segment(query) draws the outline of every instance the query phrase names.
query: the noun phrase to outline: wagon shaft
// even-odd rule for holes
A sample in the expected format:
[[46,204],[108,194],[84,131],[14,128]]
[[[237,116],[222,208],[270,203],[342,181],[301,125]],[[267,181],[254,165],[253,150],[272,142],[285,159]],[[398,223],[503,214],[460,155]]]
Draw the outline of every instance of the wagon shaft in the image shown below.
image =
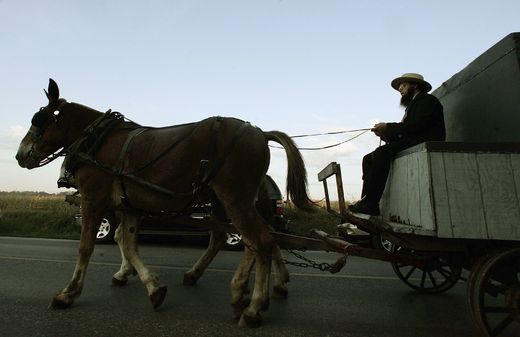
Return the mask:
[[[274,231],[270,231],[276,242],[281,248],[286,249],[309,250],[315,250],[330,251],[335,249],[321,240],[316,239],[309,237],[288,234]],[[196,227],[205,228],[228,233],[239,233],[233,225],[216,219],[210,218],[197,219],[197,218],[186,217],[182,219],[185,224]]]
[[421,268],[426,266],[431,259],[427,257],[414,256],[414,257],[406,255],[393,253],[388,251],[379,249],[362,247],[362,246],[338,239],[321,230],[314,229],[310,232],[315,236],[327,243],[329,247],[333,248],[334,251],[342,253],[348,256],[348,255],[357,256],[384,261],[392,262],[400,264],[413,266]]

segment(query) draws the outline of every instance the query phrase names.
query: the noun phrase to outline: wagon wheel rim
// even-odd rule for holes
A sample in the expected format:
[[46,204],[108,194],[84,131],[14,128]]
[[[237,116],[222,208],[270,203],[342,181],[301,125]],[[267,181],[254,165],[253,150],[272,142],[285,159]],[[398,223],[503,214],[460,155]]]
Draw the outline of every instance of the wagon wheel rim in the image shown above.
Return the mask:
[[471,271],[468,278],[467,287],[467,297],[470,309],[472,314],[474,315],[473,309],[475,305],[474,304],[474,298],[473,294],[477,278],[486,262],[488,261],[492,254],[485,254],[477,259],[471,268]]
[[516,248],[503,251],[493,255],[483,264],[478,274],[474,280],[474,284],[472,288],[473,306],[472,311],[478,327],[485,334],[489,336],[498,336],[511,333],[516,334],[520,331],[520,248]]
[[[444,292],[450,289],[457,284],[460,279],[462,271],[461,265],[448,260],[439,256],[432,259],[430,263],[423,267],[418,267],[397,263],[391,263],[396,274],[406,285],[420,293],[435,294]],[[393,250],[395,252],[416,256],[421,255],[419,252],[394,245]]]

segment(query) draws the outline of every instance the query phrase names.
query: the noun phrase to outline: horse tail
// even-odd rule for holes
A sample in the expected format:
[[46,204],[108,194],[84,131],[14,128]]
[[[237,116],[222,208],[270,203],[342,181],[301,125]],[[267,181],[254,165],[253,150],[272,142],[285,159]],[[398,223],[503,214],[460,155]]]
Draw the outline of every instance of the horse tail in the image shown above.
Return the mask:
[[308,195],[307,176],[304,162],[300,152],[291,138],[285,133],[278,131],[263,132],[267,139],[267,140],[276,142],[283,146],[286,152],[288,162],[287,183],[287,193],[290,200],[294,203],[297,208],[308,211],[312,211],[314,204],[310,199]]

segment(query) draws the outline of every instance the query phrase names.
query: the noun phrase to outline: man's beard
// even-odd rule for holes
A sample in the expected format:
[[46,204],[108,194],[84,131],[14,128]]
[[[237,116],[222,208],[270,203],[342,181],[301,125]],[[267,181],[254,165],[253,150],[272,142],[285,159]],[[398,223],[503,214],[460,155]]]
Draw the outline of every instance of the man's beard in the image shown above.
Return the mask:
[[411,90],[409,90],[405,95],[401,96],[400,103],[401,106],[405,108],[409,106],[412,101],[414,96],[414,92]]

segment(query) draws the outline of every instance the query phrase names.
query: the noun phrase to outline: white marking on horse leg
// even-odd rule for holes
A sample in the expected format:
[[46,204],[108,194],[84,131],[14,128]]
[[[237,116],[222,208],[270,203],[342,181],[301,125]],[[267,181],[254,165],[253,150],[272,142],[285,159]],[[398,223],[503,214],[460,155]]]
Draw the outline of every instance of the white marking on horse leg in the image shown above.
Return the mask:
[[191,268],[191,269],[185,272],[183,284],[186,285],[194,285],[217,254],[225,241],[226,236],[225,232],[211,231],[211,234],[209,244],[206,250],[203,254],[198,260]]
[[112,283],[115,285],[121,286],[126,284],[128,280],[128,276],[134,272],[134,269],[130,262],[126,257],[124,253],[124,242],[122,239],[122,230],[120,225],[116,230],[114,238],[120,250],[121,256],[121,264],[120,268],[113,276]]
[[135,269],[141,281],[145,287],[155,309],[162,304],[166,293],[166,286],[159,285],[158,276],[151,273],[142,261],[138,253],[137,244],[137,236],[139,221],[137,216],[125,214],[120,224],[122,237],[121,242],[124,255]]

